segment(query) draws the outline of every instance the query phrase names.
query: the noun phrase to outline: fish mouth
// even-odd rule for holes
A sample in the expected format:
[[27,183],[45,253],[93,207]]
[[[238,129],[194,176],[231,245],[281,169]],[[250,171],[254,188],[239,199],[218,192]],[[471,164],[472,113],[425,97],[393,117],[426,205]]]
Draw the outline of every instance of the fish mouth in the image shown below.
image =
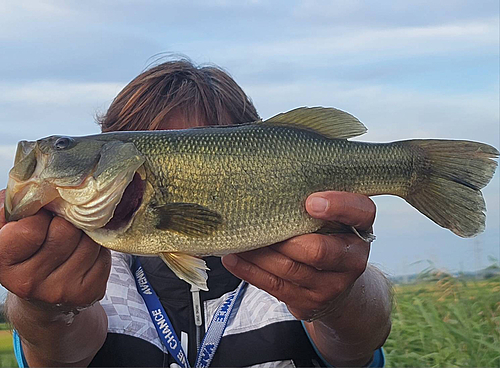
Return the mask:
[[[66,201],[62,196],[69,200],[67,193],[63,191],[69,188],[55,188],[51,185],[43,185],[43,190],[39,183],[16,183],[15,189],[7,190],[5,202],[5,217],[7,222],[16,221],[27,216],[33,215],[39,211],[42,207],[66,219],[77,227],[89,231],[101,228],[114,231],[127,229],[142,203],[146,185],[144,174],[139,170],[134,173],[131,181],[125,186],[117,182],[116,188],[106,191],[106,195],[99,198],[94,197],[92,201],[78,205]],[[87,179],[81,186],[71,189],[78,190],[90,185]]]
[[102,228],[114,231],[126,228],[132,221],[135,215],[142,203],[146,185],[140,174],[136,172],[131,182],[127,186],[124,191],[120,201],[117,205],[113,214],[109,222]]
[[123,227],[130,225],[136,212],[140,208],[146,185],[146,170],[144,166],[145,159],[133,144],[116,141],[105,143],[80,141],[81,149],[71,153],[55,149],[52,145],[47,146],[46,141],[54,138],[51,137],[34,142],[19,142],[14,165],[10,172],[5,198],[5,213],[7,221],[16,221],[34,214],[44,208],[66,219],[76,227],[88,233],[102,228],[124,231]]
[[5,218],[7,222],[20,220],[25,217],[33,215],[37,212],[44,206],[59,196],[53,186],[39,178],[41,170],[47,161],[47,157],[37,152],[36,142],[21,141],[17,148],[14,167],[10,170],[5,197],[4,209],[5,213]]
[[113,231],[123,230],[129,226],[142,203],[146,185],[146,180],[142,169],[134,173],[132,178],[126,186],[121,183],[116,183],[115,188],[110,188],[101,194],[107,194],[99,197],[92,196],[92,200],[82,204],[71,203],[67,201],[70,196],[67,190],[82,190],[86,187],[92,187],[92,180],[87,179],[81,186],[73,188],[57,188],[47,183],[20,183],[10,180],[5,200],[5,217],[7,222],[14,221],[33,215],[39,211],[42,207],[64,218],[79,228],[90,231],[100,228]]
[[79,186],[60,186],[49,180],[40,179],[37,174],[26,180],[18,175],[14,169],[10,172],[5,198],[5,217],[7,222],[14,221],[36,214],[42,207],[64,218],[77,227],[85,231],[92,231],[102,228],[109,230],[123,230],[129,226],[142,203],[146,185],[146,175],[144,167],[125,168],[118,173],[118,175],[105,182],[98,182],[93,176],[94,168]]
[[16,221],[28,216],[36,214],[39,210],[58,196],[57,192],[53,188],[49,187],[40,188],[41,186],[36,183],[28,183],[25,185],[18,183],[13,180],[9,180],[9,181],[5,195],[5,201],[4,205],[5,217],[6,222]]

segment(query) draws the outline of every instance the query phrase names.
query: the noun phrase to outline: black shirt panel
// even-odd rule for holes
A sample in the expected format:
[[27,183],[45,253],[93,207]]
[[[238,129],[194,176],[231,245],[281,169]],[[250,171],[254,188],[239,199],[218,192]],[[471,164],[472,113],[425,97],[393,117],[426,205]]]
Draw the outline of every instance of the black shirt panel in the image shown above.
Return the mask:
[[317,367],[321,366],[318,358],[302,326],[300,321],[287,321],[270,324],[262,328],[243,333],[226,336],[222,339],[212,362],[212,366],[217,367],[239,367],[260,364],[267,362],[293,360],[296,367]]
[[104,344],[89,365],[91,367],[169,367],[168,356],[154,345],[142,339],[122,334],[108,333]]
[[[153,287],[160,299],[173,299],[186,302],[190,302],[191,298],[190,293],[190,285],[176,276],[159,257],[139,257],[144,270],[152,287]],[[209,290],[199,292],[204,300],[220,298],[224,294],[235,289],[241,281],[223,267],[220,257],[206,257],[205,259],[208,269],[208,278],[207,285]]]
[[140,261],[144,271],[150,284],[155,291],[173,326],[179,340],[181,339],[181,331],[187,332],[189,336],[187,356],[191,366],[196,358],[196,342],[195,338],[196,334],[194,319],[194,315],[191,298],[190,285],[184,281],[179,279],[165,264],[159,257],[140,257]]
[[[140,257],[140,261],[148,280],[158,296],[180,340],[182,331],[188,332],[189,337],[188,350],[187,355],[191,365],[194,365],[197,347],[192,296],[190,291],[191,287],[188,283],[178,278],[166,265],[160,257]],[[200,291],[200,298],[202,305],[205,300],[215,299],[219,298],[224,294],[237,288],[241,280],[237,278],[225,269],[221,261],[220,257],[205,257],[208,269],[208,278],[207,285],[210,291]],[[205,328],[204,323],[201,329],[201,339],[204,336]],[[202,306],[202,321],[204,321],[204,309]]]
[[[321,360],[315,352],[300,322],[295,320],[289,320],[269,324],[260,328],[236,334],[227,335],[222,338],[211,367],[248,366],[268,362],[293,360],[296,367],[314,367],[321,366]],[[190,285],[178,278],[164,263],[159,257],[139,257],[143,268],[152,287],[157,294],[180,340],[182,331],[188,333],[188,357],[190,364],[194,366],[196,355],[196,330]],[[106,341],[92,362],[90,366],[159,367],[168,367],[175,361],[170,354],[165,354],[155,345],[140,338],[122,334],[108,333]],[[204,314],[203,301],[220,298],[224,294],[237,288],[241,281],[224,268],[219,257],[205,257],[209,269],[208,292],[199,292]],[[202,326],[202,337],[206,327]]]

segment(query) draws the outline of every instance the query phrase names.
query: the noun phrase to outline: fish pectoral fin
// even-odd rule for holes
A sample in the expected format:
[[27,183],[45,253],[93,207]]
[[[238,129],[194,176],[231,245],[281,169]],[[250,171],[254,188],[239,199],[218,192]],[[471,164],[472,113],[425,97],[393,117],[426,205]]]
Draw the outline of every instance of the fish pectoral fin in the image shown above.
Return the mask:
[[337,234],[342,233],[353,233],[365,242],[369,243],[375,240],[376,236],[370,231],[360,230],[355,228],[355,227],[332,221],[333,222],[326,222],[324,226],[315,232],[317,233],[327,235]]
[[209,209],[201,205],[193,203],[170,203],[165,205],[156,207],[158,214],[159,220],[156,226],[159,229],[173,231],[183,235],[197,237],[209,235],[215,231],[222,223],[222,216],[216,212]]
[[281,113],[270,118],[262,122],[262,124],[268,124],[294,127],[313,131],[328,138],[339,139],[346,139],[358,136],[366,133],[367,129],[356,117],[346,112],[334,108],[314,107],[301,107],[285,113]]
[[195,286],[204,291],[208,291],[207,282],[208,276],[206,271],[209,270],[204,260],[184,253],[172,253],[164,252],[159,254],[161,258],[176,275],[176,276],[190,284]]

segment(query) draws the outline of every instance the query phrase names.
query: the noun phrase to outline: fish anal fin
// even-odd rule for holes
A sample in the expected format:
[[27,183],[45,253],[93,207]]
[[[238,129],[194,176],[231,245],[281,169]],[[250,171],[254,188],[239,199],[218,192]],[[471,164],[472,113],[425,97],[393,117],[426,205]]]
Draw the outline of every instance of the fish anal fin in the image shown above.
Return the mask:
[[222,216],[218,213],[196,203],[171,203],[156,207],[159,219],[156,227],[159,229],[173,231],[186,236],[200,237],[212,234],[222,223]]
[[266,124],[288,126],[313,131],[328,138],[339,139],[346,139],[358,136],[364,134],[367,130],[365,126],[354,116],[346,112],[334,108],[314,107],[301,107],[285,113],[281,113],[270,118],[260,124]]
[[204,260],[184,253],[172,253],[164,252],[159,254],[160,257],[175,274],[181,279],[192,285],[197,286],[200,290],[208,291],[207,282],[208,276],[206,271],[209,270]]

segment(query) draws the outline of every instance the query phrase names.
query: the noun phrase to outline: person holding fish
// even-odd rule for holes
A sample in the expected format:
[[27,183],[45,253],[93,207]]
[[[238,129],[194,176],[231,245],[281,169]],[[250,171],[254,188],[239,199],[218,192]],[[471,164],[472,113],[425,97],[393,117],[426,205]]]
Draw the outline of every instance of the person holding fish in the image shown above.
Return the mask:
[[[79,138],[54,136],[34,142],[20,142],[10,176],[0,221],[0,282],[8,289],[7,314],[16,331],[14,336],[20,365],[39,366],[329,366],[381,366],[384,360],[381,348],[390,331],[391,292],[389,283],[377,269],[367,263],[376,207],[366,195],[387,193],[401,196],[434,221],[461,236],[473,236],[484,227],[484,202],[480,193],[495,171],[497,151],[488,145],[472,142],[453,143],[455,154],[448,154],[449,141],[410,141],[376,145],[346,141],[366,130],[355,117],[336,109],[302,108],[261,121],[251,101],[229,75],[216,67],[196,67],[185,59],[161,64],[142,73],[120,92],[100,122],[104,134]],[[348,163],[331,159],[353,151],[366,153],[368,161],[358,158]],[[380,156],[381,165],[373,165],[372,155]],[[452,199],[442,206],[444,192]],[[467,159],[472,165],[457,165]]]

